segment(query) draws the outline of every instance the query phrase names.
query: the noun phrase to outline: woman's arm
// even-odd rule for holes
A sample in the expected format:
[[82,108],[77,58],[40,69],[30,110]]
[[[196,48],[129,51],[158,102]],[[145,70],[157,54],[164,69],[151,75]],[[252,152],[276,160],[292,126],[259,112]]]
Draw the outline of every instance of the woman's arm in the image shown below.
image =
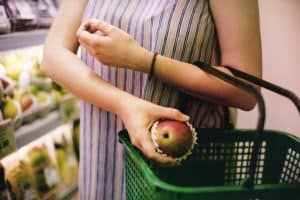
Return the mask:
[[[217,30],[221,49],[221,65],[229,65],[240,69],[251,74],[261,77],[261,53],[258,9],[257,0],[229,0],[225,2],[218,0],[211,0],[210,4]],[[155,76],[164,81],[175,86],[192,95],[201,98],[220,104],[237,107],[246,110],[250,110],[256,105],[256,100],[249,94],[207,74],[194,65],[182,62],[159,55],[156,60],[154,72]],[[99,60],[107,64],[111,64],[121,67],[126,67],[145,72],[149,72],[151,61],[153,54],[140,46],[126,33],[104,22],[92,20],[86,24],[88,29],[80,31],[79,38],[80,43],[88,48],[93,55]],[[227,73],[232,74],[224,68],[219,67],[219,69]],[[93,34],[96,30],[100,31],[103,34]]]
[[[76,35],[77,30],[80,24],[83,13],[87,0],[80,0],[75,3],[71,0],[64,0],[61,5],[60,9],[46,39],[44,47],[43,59],[41,67],[41,71],[49,76],[54,80],[71,91],[73,93],[79,97],[88,101],[100,107],[103,107],[109,111],[116,113],[119,108],[119,104],[115,103],[117,96],[127,95],[120,91],[114,92],[116,89],[101,79],[98,78],[95,73],[80,60],[76,55],[76,53],[78,46]],[[107,95],[102,95],[104,90]]]
[[78,0],[75,4],[73,0],[63,0],[60,10],[48,34],[44,47],[43,62],[42,60],[41,71],[82,99],[118,115],[123,121],[129,133],[132,143],[137,147],[150,159],[162,165],[166,164],[168,165],[177,164],[176,160],[162,156],[156,152],[149,133],[149,126],[152,122],[161,118],[168,118],[183,121],[188,120],[188,117],[184,115],[177,110],[172,108],[167,108],[147,102],[117,88],[102,79],[77,57],[75,53],[77,51],[78,45],[76,33],[79,27],[83,13],[87,0]]

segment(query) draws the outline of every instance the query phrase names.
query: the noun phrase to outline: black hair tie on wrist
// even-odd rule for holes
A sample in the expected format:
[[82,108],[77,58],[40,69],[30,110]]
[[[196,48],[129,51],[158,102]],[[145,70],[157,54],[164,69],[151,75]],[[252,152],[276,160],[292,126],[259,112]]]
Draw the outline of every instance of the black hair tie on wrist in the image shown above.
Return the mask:
[[151,79],[154,73],[154,69],[156,58],[158,54],[159,53],[155,52],[152,59],[150,68],[149,77]]
[[201,66],[205,66],[210,65],[199,60],[196,60],[193,64],[197,66],[197,67],[201,69]]

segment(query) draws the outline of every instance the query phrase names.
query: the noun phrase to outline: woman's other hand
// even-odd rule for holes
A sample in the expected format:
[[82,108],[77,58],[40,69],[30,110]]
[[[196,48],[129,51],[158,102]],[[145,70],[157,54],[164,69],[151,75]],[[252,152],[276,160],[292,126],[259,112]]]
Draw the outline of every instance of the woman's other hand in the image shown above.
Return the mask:
[[179,161],[170,157],[164,156],[155,151],[155,147],[151,139],[150,132],[150,128],[153,122],[159,119],[164,118],[172,119],[182,121],[186,121],[190,118],[188,116],[183,114],[176,109],[172,108],[163,107],[138,98],[136,102],[124,102],[124,108],[119,115],[123,121],[128,132],[132,143],[134,146],[141,150],[144,155],[150,160],[154,162],[159,165],[165,166],[169,166],[178,165]]
[[81,25],[77,33],[78,40],[82,46],[86,48],[90,55],[94,57],[100,62],[104,64],[118,67],[129,68],[140,71],[148,72],[151,64],[152,53],[139,45],[131,36],[122,30],[103,21],[95,19],[91,19],[85,23]]

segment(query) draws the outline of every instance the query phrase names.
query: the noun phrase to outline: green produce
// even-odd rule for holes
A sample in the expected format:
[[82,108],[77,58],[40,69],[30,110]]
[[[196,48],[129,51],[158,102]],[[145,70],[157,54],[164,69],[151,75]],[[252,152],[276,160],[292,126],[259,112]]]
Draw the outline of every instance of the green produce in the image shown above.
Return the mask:
[[53,89],[52,88],[51,93],[54,98],[55,102],[60,102],[62,98],[62,94],[58,91]]
[[40,147],[33,147],[28,153],[30,166],[31,166],[35,184],[37,188],[39,194],[42,198],[49,192],[57,186],[58,182],[59,181],[55,170],[51,162],[51,160],[48,154],[45,146],[44,145]]

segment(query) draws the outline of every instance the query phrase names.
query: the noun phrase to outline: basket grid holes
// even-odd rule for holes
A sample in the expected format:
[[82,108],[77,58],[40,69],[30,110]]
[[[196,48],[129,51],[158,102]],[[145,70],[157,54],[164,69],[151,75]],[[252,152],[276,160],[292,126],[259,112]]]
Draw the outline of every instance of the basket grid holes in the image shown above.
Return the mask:
[[296,151],[290,148],[289,147],[287,154],[284,164],[280,179],[280,183],[300,183],[300,152],[296,152]]
[[[193,154],[192,159],[199,160],[225,160],[225,184],[230,185],[237,185],[241,183],[247,176],[248,167],[249,168],[253,142],[249,141],[241,141],[227,144],[221,143],[216,143],[212,142],[208,144],[201,144],[194,150]],[[256,174],[255,175],[255,184],[262,184],[262,178],[265,156],[266,148],[267,144],[266,141],[263,141],[260,150],[258,158]]]
[[[127,180],[126,191],[127,195],[126,195],[128,200],[133,200],[140,199],[147,200],[151,200],[154,198],[150,196],[149,195],[154,193],[154,188],[149,183],[147,184],[146,180],[141,170],[138,170],[138,168],[136,164],[132,161],[129,155],[126,155],[126,178]],[[131,169],[129,170],[127,170],[127,169]]]

